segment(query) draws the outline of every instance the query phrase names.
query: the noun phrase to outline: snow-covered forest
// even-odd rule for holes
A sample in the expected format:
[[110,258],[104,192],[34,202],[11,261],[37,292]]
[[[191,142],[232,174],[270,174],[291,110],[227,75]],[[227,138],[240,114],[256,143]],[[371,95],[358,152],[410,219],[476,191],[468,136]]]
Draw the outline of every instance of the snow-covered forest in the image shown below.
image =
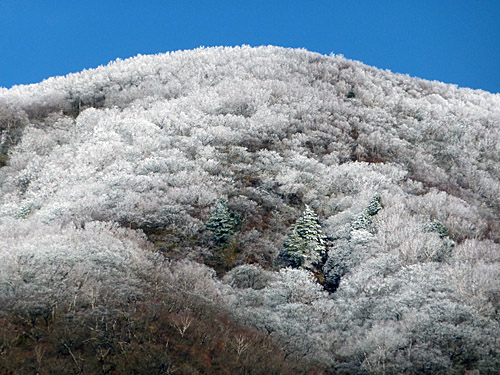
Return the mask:
[[394,74],[337,56],[325,56],[303,50],[247,46],[234,48],[210,48],[118,60],[103,67],[0,91],[0,374],[433,374],[497,374],[500,368],[500,95]]

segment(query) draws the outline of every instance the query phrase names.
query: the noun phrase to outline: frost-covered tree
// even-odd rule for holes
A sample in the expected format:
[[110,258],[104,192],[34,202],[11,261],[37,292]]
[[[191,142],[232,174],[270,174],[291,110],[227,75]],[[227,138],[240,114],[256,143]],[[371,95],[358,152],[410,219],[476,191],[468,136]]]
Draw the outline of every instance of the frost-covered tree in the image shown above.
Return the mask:
[[368,228],[372,221],[372,217],[376,215],[382,208],[381,201],[381,197],[377,192],[371,200],[369,204],[362,214],[358,216],[352,224],[352,228],[355,230],[364,230]]
[[439,234],[439,237],[443,239],[443,238],[448,237],[448,231],[446,227],[440,222],[436,220],[433,220],[425,229],[426,231],[431,232],[435,232]]
[[[239,314],[254,327],[272,334],[287,351],[336,364],[333,373],[464,373],[465,369],[494,374],[500,366],[498,346],[500,206],[500,95],[385,72],[342,57],[274,47],[211,48],[132,58],[80,73],[49,79],[39,84],[0,90],[0,342],[4,332],[25,331],[11,328],[8,314],[12,309],[81,312],[117,305],[155,293],[209,296],[214,301],[228,289],[229,305],[240,304]],[[267,270],[283,247],[283,237],[296,206],[305,202],[322,209],[322,230],[328,237],[328,260],[322,268],[326,284],[338,289],[332,294],[314,292],[323,289],[306,269],[291,269],[278,273]],[[204,211],[223,193],[231,195],[231,208],[246,217],[237,234],[238,252],[227,245],[236,226],[227,206],[212,221],[221,256],[210,264],[228,260],[228,268],[252,262],[229,272],[223,288],[211,270],[194,263],[170,262],[171,273],[157,267],[156,258],[145,257],[145,248],[171,259],[212,259],[211,246],[202,235]],[[287,262],[320,272],[314,264],[325,245],[317,237],[308,243],[296,224],[287,239]],[[367,192],[381,192],[385,209],[376,197],[368,205]],[[443,224],[427,226],[430,218]],[[23,338],[20,350],[28,348]]]
[[424,231],[437,233],[442,241],[442,244],[436,251],[433,255],[432,260],[439,261],[446,259],[450,255],[451,251],[455,245],[454,241],[450,239],[447,228],[439,221],[434,220],[424,228]]
[[344,234],[333,243],[328,254],[328,256],[323,268],[323,272],[325,276],[325,281],[324,285],[326,290],[333,292],[338,288],[341,278],[351,269],[363,261],[369,254],[371,249],[377,248],[373,242],[373,227],[372,223],[375,215],[382,209],[381,198],[380,194],[376,193],[372,198],[366,208],[350,224],[346,225],[347,229]]
[[235,229],[238,224],[239,220],[237,214],[229,210],[228,205],[227,199],[221,197],[216,203],[212,211],[211,216],[206,226],[207,229],[212,232],[213,238],[217,244],[223,244],[227,242],[231,236],[235,233]]
[[251,271],[259,271],[259,286],[256,290],[255,285],[238,285],[242,272],[246,274],[248,270],[248,266],[240,266],[230,271],[224,280],[231,284],[237,283],[235,288],[225,290],[224,299],[237,319],[246,325],[257,328],[275,338],[290,356],[325,363],[328,356],[327,350],[329,333],[323,323],[332,307],[332,302],[327,298],[328,294],[324,292],[311,272],[303,269],[282,268],[278,273],[255,268]]
[[322,231],[317,214],[306,204],[306,208],[301,217],[290,227],[288,235],[284,243],[282,251],[280,253],[280,261],[285,264],[294,267],[301,267],[310,270],[317,270],[321,267],[326,251],[325,243],[326,237]]

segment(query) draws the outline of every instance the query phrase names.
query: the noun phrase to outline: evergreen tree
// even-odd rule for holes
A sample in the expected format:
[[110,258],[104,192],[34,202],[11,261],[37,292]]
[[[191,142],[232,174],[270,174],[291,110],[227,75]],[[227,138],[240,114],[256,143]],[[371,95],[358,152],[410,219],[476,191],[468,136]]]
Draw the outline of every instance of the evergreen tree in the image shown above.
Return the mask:
[[432,260],[435,261],[442,261],[450,256],[451,252],[455,245],[455,242],[449,237],[447,228],[439,221],[434,220],[424,228],[424,231],[429,232],[433,232],[437,233],[442,240],[442,244],[435,254],[433,255]]
[[360,253],[364,253],[366,248],[362,245],[353,243],[353,234],[357,231],[357,240],[370,235],[367,232],[373,231],[372,222],[375,215],[383,208],[380,194],[376,193],[372,198],[367,206],[363,211],[351,224],[351,231],[349,237],[335,241],[324,265],[323,270],[325,279],[324,284],[325,289],[330,292],[335,292],[339,286],[342,277],[360,262],[361,257]]
[[326,238],[321,229],[318,218],[315,212],[307,206],[302,216],[290,227],[288,235],[284,243],[284,247],[280,254],[281,263],[295,267],[300,267],[311,270],[314,270],[320,267],[326,252],[325,243]]
[[206,226],[207,229],[212,232],[214,240],[218,244],[223,244],[227,242],[231,235],[235,233],[235,228],[239,222],[238,215],[235,213],[230,211],[227,205],[227,199],[221,197],[216,203],[214,207],[210,218]]
[[439,237],[442,239],[448,237],[448,231],[446,227],[439,221],[435,220],[433,220],[424,230],[428,232],[434,232],[438,233]]
[[376,193],[372,198],[367,208],[365,209],[365,213],[370,216],[375,216],[382,208],[381,202],[381,198],[380,194]]
[[377,192],[371,200],[367,208],[363,212],[352,224],[352,228],[355,230],[367,229],[372,221],[372,217],[374,216],[383,208],[381,202],[381,197]]

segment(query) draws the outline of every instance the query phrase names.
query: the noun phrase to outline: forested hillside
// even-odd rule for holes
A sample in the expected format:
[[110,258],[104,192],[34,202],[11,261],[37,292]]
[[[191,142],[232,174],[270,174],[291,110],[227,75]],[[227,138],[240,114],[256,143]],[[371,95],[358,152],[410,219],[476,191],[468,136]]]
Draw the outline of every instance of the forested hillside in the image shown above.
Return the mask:
[[0,374],[442,374],[496,374],[500,368],[500,95],[394,74],[341,57],[275,47],[204,48],[117,61],[106,66],[0,92]]

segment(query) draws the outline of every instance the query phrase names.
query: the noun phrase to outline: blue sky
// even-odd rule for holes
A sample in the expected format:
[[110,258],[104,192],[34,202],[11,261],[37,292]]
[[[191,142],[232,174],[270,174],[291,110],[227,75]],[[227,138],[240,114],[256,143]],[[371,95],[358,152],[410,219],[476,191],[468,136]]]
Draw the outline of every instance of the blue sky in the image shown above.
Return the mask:
[[130,0],[0,0],[0,86],[7,87],[17,84],[35,83],[51,76],[62,75],[105,64],[114,59],[205,46],[248,44],[254,46],[271,44],[288,47],[301,47],[324,54],[334,53],[391,71],[500,93],[500,0],[366,0],[250,1],[228,0],[208,1]]

